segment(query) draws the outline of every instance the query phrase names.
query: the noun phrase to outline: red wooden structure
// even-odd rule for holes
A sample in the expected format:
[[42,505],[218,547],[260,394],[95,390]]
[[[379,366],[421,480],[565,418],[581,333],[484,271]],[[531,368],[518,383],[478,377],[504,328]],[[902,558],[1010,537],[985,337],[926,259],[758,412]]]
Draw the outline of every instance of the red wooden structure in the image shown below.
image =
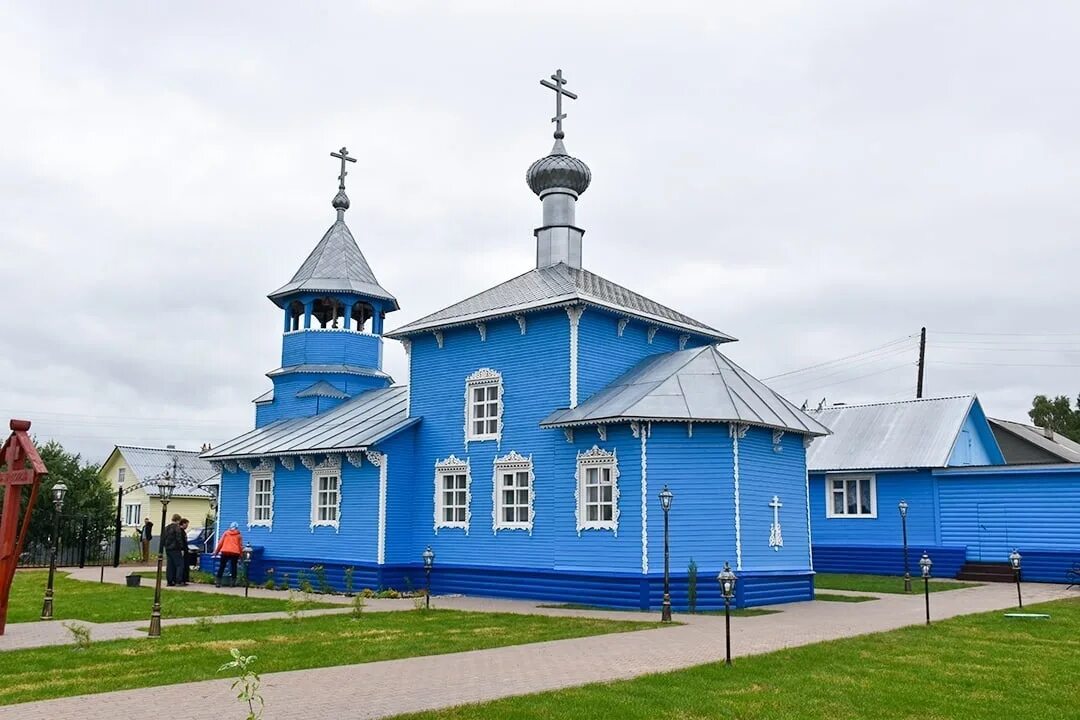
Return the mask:
[[[36,500],[42,477],[47,474],[47,469],[27,433],[31,425],[30,421],[11,419],[10,424],[11,434],[0,450],[0,462],[4,468],[0,472],[0,487],[3,491],[3,504],[0,516],[0,636],[5,632],[9,595],[15,572],[29,526],[30,516]],[[20,523],[20,513],[24,488],[29,489],[28,501]]]

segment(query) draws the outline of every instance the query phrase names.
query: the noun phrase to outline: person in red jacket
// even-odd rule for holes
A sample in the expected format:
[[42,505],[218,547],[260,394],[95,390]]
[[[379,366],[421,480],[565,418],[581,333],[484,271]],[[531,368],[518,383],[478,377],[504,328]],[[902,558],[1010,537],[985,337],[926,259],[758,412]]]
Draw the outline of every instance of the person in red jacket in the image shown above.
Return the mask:
[[236,585],[238,562],[242,553],[243,544],[242,537],[236,522],[232,522],[228,530],[224,532],[219,541],[214,554],[219,557],[215,586],[220,588],[226,563],[230,564],[231,586]]

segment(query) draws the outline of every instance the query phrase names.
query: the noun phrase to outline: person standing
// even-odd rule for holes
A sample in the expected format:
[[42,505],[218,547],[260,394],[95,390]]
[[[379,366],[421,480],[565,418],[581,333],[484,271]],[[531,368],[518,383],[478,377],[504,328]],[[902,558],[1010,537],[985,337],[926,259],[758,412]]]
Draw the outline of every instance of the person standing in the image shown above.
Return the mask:
[[140,536],[142,556],[142,561],[144,564],[149,562],[150,550],[151,544],[153,537],[153,522],[147,516],[140,531]]
[[215,585],[220,588],[226,563],[230,564],[231,585],[235,586],[237,577],[238,562],[242,553],[243,544],[242,537],[236,522],[232,522],[228,530],[223,533],[214,554],[220,557],[218,566]]
[[179,523],[180,537],[182,541],[182,558],[181,573],[179,585],[184,586],[188,584],[190,577],[190,550],[187,537],[190,521],[186,518],[182,518]]
[[166,556],[166,573],[168,586],[178,585],[182,580],[183,548],[182,532],[179,523],[182,518],[179,514],[175,514],[171,517],[172,522],[164,529],[162,537]]

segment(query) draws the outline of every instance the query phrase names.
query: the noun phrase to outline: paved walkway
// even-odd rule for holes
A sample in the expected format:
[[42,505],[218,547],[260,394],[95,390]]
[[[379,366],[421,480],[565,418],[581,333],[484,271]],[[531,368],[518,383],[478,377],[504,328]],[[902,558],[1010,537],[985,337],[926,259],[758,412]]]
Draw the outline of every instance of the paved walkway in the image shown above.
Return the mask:
[[[290,720],[375,718],[655,673],[722,660],[724,649],[724,618],[715,616],[676,616],[686,625],[652,630],[321,669],[264,674],[265,720]],[[892,595],[857,605],[827,602],[788,604],[780,614],[732,618],[733,654],[741,656],[923,623],[923,596]],[[0,720],[114,720],[118,717],[176,714],[196,718],[232,717],[239,709],[225,679],[53,700],[0,708]],[[1002,583],[932,594],[931,611],[936,620],[976,612],[1012,608],[1015,603],[1015,586]],[[528,602],[463,598],[439,598],[438,608],[631,618],[638,613],[610,613],[539,608]],[[1078,596],[1060,586],[1025,584],[1025,601],[1034,602]]]

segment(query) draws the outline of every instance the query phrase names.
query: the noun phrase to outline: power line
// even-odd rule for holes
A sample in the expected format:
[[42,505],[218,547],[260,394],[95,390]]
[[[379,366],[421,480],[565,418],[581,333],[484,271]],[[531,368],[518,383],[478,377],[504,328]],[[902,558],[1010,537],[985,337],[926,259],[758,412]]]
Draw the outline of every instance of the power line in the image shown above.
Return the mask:
[[989,362],[967,361],[929,361],[930,364],[945,365],[993,366],[1004,367],[1045,367],[1068,368],[1075,368],[1080,367],[1080,364],[1059,364],[1037,363],[1001,363]]
[[887,349],[910,340],[916,336],[908,335],[891,341],[879,346],[830,360],[821,362],[801,368],[791,370],[761,379],[766,382],[779,378],[805,372],[857,358],[873,353]]
[[1080,337],[1080,333],[1072,332],[1041,332],[1037,333],[1025,332],[982,332],[958,331],[932,330],[933,333],[943,335],[980,336],[1002,336],[1025,337]]

